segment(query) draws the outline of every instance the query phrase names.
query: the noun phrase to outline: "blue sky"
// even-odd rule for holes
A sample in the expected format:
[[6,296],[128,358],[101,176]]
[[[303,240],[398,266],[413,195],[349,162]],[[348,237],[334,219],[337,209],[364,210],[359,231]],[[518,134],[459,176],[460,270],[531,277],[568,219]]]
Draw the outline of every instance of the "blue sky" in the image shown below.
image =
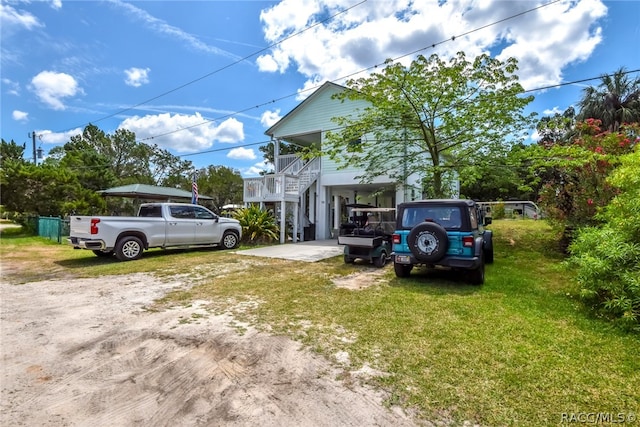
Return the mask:
[[[345,78],[394,57],[407,62],[416,56],[407,54],[423,48],[423,55],[434,53],[446,57],[463,50],[469,58],[486,51],[501,59],[513,56],[519,60],[521,84],[528,90],[594,77],[625,67],[629,70],[640,69],[640,1],[564,0],[559,1],[447,0],[432,1],[386,0],[176,1],[1,1],[1,138],[27,144],[27,157],[31,152],[30,131],[37,133],[37,146],[47,152],[93,123],[109,134],[122,127],[135,132],[138,140],[155,144],[199,166],[224,165],[237,169],[244,177],[256,175],[265,166],[258,146],[268,141],[263,131],[292,109],[314,88],[329,80],[342,85]],[[536,99],[529,109],[542,114],[563,110],[579,101],[584,83],[534,92]],[[552,1],[538,10],[450,41],[453,36],[460,35]]]

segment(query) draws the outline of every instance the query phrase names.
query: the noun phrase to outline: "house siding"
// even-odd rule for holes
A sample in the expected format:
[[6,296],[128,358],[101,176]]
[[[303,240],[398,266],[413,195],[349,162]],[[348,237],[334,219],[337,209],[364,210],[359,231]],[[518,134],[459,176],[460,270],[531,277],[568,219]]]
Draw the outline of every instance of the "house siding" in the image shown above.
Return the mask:
[[[287,202],[294,204],[294,209],[300,208],[301,216],[308,207],[308,219],[315,225],[316,239],[335,237],[342,214],[341,210],[345,203],[352,203],[358,199],[370,203],[390,207],[395,204],[417,197],[415,189],[404,186],[389,186],[393,181],[387,176],[378,176],[370,184],[362,185],[358,177],[363,171],[353,166],[345,167],[325,155],[320,158],[320,167],[314,181],[310,183],[307,195],[294,200],[280,200],[280,205],[283,213]],[[314,143],[324,147],[326,140],[326,132],[332,130],[339,131],[338,126],[331,118],[338,117],[357,116],[371,104],[361,100],[347,100],[343,102],[331,97],[344,91],[344,87],[331,83],[326,83],[267,130],[266,134],[274,138],[306,144]],[[408,181],[408,186],[418,186],[420,177],[412,176]],[[384,195],[374,194],[382,186],[386,187]],[[281,225],[284,231],[284,216],[281,216]],[[284,242],[284,232],[281,231],[281,242]]]

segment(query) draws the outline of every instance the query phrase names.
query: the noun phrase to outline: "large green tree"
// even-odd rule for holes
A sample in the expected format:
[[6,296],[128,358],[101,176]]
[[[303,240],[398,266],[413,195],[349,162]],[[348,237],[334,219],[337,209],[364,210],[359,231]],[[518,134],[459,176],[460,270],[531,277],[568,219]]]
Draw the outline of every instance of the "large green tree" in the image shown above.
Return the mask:
[[624,123],[640,123],[640,77],[632,77],[623,67],[610,75],[602,75],[600,84],[596,86],[590,86],[584,89],[583,97],[579,103],[580,111],[578,115],[578,120],[585,121],[590,118],[600,120],[604,129],[616,133]]
[[244,182],[240,174],[237,170],[224,166],[215,166],[211,165],[198,171],[198,175],[197,180],[199,193],[204,194],[213,198],[214,209],[220,212],[222,207],[226,204],[241,204],[243,200],[243,190]]
[[463,53],[459,53],[447,62],[436,55],[428,57],[420,56],[407,67],[389,60],[382,72],[347,82],[348,90],[336,95],[337,99],[366,100],[370,105],[352,116],[334,118],[340,130],[327,133],[326,153],[343,167],[354,166],[365,171],[360,178],[365,183],[380,175],[387,175],[399,183],[404,182],[409,175],[418,174],[425,177],[424,195],[428,197],[447,197],[451,187],[447,180],[452,179],[466,167],[484,163],[497,153],[505,153],[514,142],[521,141],[532,120],[532,115],[526,116],[523,108],[533,100],[533,96],[522,96],[524,90],[518,82],[516,60],[512,58],[504,62],[483,54],[470,62]]

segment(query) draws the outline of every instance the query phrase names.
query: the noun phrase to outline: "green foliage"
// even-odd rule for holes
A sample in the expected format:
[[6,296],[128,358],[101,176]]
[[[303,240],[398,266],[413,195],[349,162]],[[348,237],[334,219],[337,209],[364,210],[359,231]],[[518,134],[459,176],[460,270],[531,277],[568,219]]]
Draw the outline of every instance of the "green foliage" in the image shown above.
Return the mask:
[[174,186],[177,182],[190,191],[190,172],[193,168],[190,161],[184,161],[157,146],[138,142],[134,133],[124,129],[118,129],[112,134],[107,134],[94,125],[87,125],[81,134],[75,135],[66,144],[53,148],[44,162],[38,166],[23,159],[24,147],[2,140],[0,151],[2,162],[0,173],[0,203],[5,204],[7,210],[22,213],[53,216],[64,216],[71,213],[89,214],[132,211],[130,201],[110,197],[108,206],[97,191],[120,185],[136,183]]
[[20,161],[24,161],[24,157],[25,145],[17,145],[12,139],[10,142],[6,142],[3,138],[0,144],[0,162],[4,163],[4,162],[9,160]]
[[617,132],[624,123],[640,123],[640,77],[633,78],[623,67],[610,75],[602,75],[600,84],[596,87],[590,86],[584,89],[583,97],[579,104],[581,109],[578,115],[578,120],[598,119],[602,124],[603,128],[609,131]]
[[244,242],[257,243],[268,243],[278,239],[279,235],[279,228],[275,217],[271,211],[263,210],[253,204],[252,206],[238,210],[233,213],[233,217],[241,222],[243,236],[242,239]]
[[497,219],[504,219],[506,215],[505,212],[505,207],[504,203],[498,203],[493,206],[492,211],[492,219],[496,220]]
[[640,144],[634,152],[620,158],[621,166],[616,169],[607,181],[620,191],[597,217],[605,223],[599,227],[590,227],[580,230],[570,248],[572,255],[568,262],[577,268],[582,298],[597,314],[613,320],[626,328],[640,330],[640,167]]
[[599,120],[590,119],[585,122],[579,122],[576,127],[578,133],[571,145],[555,145],[547,149],[541,146],[534,147],[538,150],[536,166],[545,179],[545,183],[540,192],[540,204],[547,217],[564,228],[574,228],[600,223],[595,213],[609,203],[619,190],[606,179],[619,163],[621,155],[631,152],[637,143],[636,138],[640,133],[639,124],[627,125],[616,132],[601,131]]
[[523,144],[516,144],[507,153],[492,153],[488,161],[463,167],[459,174],[460,184],[460,193],[465,197],[480,201],[511,200],[536,200],[538,186],[535,177],[526,165],[529,161],[528,156],[529,152],[528,147]]
[[435,197],[449,197],[450,180],[465,167],[485,164],[496,153],[507,152],[511,143],[520,141],[531,121],[531,116],[525,116],[523,112],[525,106],[533,100],[531,96],[521,97],[523,90],[518,81],[516,60],[511,58],[504,62],[482,55],[469,62],[463,53],[459,53],[447,62],[434,55],[428,58],[420,56],[407,67],[389,60],[381,73],[374,73],[369,77],[347,81],[348,90],[337,95],[337,99],[366,101],[370,106],[352,116],[333,118],[341,130],[327,133],[326,153],[342,167],[353,166],[364,171],[360,179],[366,183],[381,175],[387,175],[399,183],[404,183],[408,177],[417,174],[431,187],[424,192]]
[[[203,168],[198,171],[197,181],[199,192],[213,198],[213,203],[218,211],[226,204],[241,204],[243,200],[244,182],[239,172],[226,166],[208,166],[207,168]],[[188,182],[190,187],[191,181]]]

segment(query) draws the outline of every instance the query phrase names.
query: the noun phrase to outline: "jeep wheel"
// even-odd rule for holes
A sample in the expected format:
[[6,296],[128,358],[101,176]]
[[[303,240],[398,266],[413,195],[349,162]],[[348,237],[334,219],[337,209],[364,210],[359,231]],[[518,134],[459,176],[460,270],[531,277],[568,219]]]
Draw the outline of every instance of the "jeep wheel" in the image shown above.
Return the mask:
[[345,265],[346,264],[350,264],[354,263],[355,259],[347,255],[344,255],[343,257]]
[[413,267],[413,265],[409,264],[402,264],[394,263],[394,269],[396,276],[400,278],[404,278],[409,277],[411,271]]
[[446,254],[448,247],[448,240],[446,230],[438,224],[433,222],[422,222],[414,227],[409,234],[407,241],[409,248],[417,260],[424,262],[434,262],[439,260]]
[[473,270],[470,270],[468,274],[469,274],[469,280],[472,284],[476,285],[480,285],[484,284],[485,274],[485,266],[484,259],[485,258],[481,257],[481,262],[480,266]]
[[126,261],[135,260],[139,259],[142,255],[144,248],[142,242],[138,237],[132,236],[125,236],[119,240],[116,244],[115,251],[116,257],[121,261]]
[[381,256],[373,258],[373,263],[375,267],[380,268],[384,267],[386,263],[387,259],[387,255],[386,251],[383,250],[380,255]]
[[492,231],[485,231],[483,235],[484,241],[483,248],[485,263],[490,264],[494,263],[494,252],[492,238]]

